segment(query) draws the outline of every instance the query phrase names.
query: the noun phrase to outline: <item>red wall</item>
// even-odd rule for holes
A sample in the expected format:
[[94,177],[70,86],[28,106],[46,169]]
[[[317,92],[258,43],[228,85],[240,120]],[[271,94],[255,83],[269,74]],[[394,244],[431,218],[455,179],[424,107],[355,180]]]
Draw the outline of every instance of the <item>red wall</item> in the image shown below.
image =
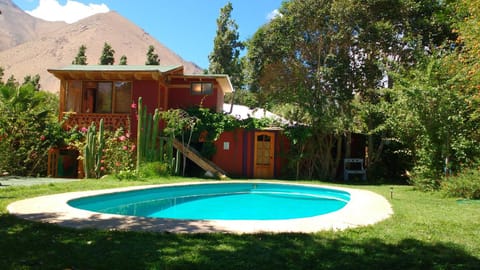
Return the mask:
[[[245,156],[244,145],[244,134],[243,129],[238,129],[234,131],[229,131],[222,133],[218,139],[214,142],[216,149],[216,153],[211,160],[221,168],[226,171],[228,176],[238,177],[244,175],[243,169],[243,165]],[[224,149],[224,145],[227,141],[229,145],[229,149],[227,150]]]
[[[159,98],[159,88],[158,81],[150,80],[152,81],[134,81],[133,84],[132,98],[132,102],[138,105],[138,98],[142,96],[142,101],[143,105],[147,106],[147,113],[153,113],[159,106],[158,102]],[[130,127],[132,135],[135,135],[137,132],[137,110],[132,108],[131,112],[130,123]]]
[[[212,161],[227,172],[227,176],[232,177],[245,177],[249,178],[253,177],[254,165],[254,130],[237,129],[234,131],[229,131],[222,133],[218,139],[214,143],[217,150],[215,155],[212,157]],[[274,176],[277,178],[281,178],[284,173],[288,160],[284,157],[289,148],[289,140],[279,131],[274,131],[275,135],[275,161]],[[225,142],[229,142],[230,150],[224,150],[223,148]]]
[[174,108],[172,109],[181,108],[185,109],[196,106],[200,106],[217,110],[217,104],[221,94],[219,87],[215,80],[204,80],[201,82],[210,82],[214,84],[213,94],[209,95],[192,95],[190,91],[190,83],[199,80],[183,79],[176,79],[171,81],[170,84],[168,98],[168,108]]

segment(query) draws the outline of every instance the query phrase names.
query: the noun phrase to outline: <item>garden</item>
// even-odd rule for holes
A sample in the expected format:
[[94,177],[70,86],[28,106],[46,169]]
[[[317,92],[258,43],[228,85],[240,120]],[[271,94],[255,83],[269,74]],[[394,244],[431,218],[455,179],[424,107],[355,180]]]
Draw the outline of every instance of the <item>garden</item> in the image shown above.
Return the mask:
[[[269,109],[299,125],[284,126],[283,132],[291,142],[285,167],[289,174],[281,180],[365,189],[383,195],[392,206],[395,215],[377,224],[341,231],[327,231],[310,234],[286,233],[230,234],[226,233],[182,234],[68,228],[23,220],[7,213],[6,208],[9,203],[26,198],[58,193],[143,185],[213,180],[186,174],[185,159],[170,146],[174,138],[186,144],[197,141],[203,131],[208,130],[208,138],[200,150],[205,157],[215,151],[211,143],[221,132],[238,127],[256,130],[272,123],[255,120],[240,122],[228,116],[199,108],[145,114],[140,99],[131,106],[137,115],[140,130],[135,139],[128,129],[107,130],[102,124],[64,130],[58,118],[58,96],[40,90],[39,78],[27,76],[21,84],[13,76],[5,80],[0,66],[0,171],[2,178],[47,176],[49,149],[62,147],[78,150],[85,178],[79,181],[31,186],[0,186],[0,269],[375,269],[478,269],[480,262],[480,166],[479,68],[478,1],[397,1],[387,8],[379,1],[305,1],[284,1],[279,10],[283,15],[262,26],[248,42],[227,42],[220,37],[238,39],[237,26],[230,18],[231,4],[222,9],[224,21],[218,19],[219,29],[235,32],[231,35],[218,34],[214,44],[237,44],[225,49],[232,54],[223,62],[212,52],[210,73],[230,74],[237,93],[230,98],[241,104]],[[369,181],[340,181],[336,175],[342,156],[351,156],[350,146],[354,133],[365,137],[365,158]],[[249,51],[241,60],[239,50],[246,45]],[[163,120],[164,131],[156,130]]]

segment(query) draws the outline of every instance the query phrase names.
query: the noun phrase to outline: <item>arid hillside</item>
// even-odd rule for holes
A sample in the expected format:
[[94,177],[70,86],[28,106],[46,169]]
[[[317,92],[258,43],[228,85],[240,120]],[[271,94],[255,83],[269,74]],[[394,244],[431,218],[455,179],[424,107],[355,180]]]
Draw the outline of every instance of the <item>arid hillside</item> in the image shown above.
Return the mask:
[[98,64],[101,52],[105,42],[109,43],[115,51],[115,60],[117,64],[122,55],[127,56],[128,65],[141,65],[145,63],[148,46],[153,45],[162,65],[170,65],[183,64],[186,73],[201,73],[202,69],[193,63],[185,61],[178,55],[133,23],[114,11],[92,16],[72,24],[53,22],[48,22],[34,18],[21,10],[9,0],[0,0],[0,66],[5,69],[4,80],[14,74],[18,81],[23,81],[24,76],[39,74],[41,78],[40,82],[42,89],[52,92],[58,92],[58,80],[48,73],[47,69],[70,65],[78,52],[79,47],[83,44],[87,47],[87,64]]

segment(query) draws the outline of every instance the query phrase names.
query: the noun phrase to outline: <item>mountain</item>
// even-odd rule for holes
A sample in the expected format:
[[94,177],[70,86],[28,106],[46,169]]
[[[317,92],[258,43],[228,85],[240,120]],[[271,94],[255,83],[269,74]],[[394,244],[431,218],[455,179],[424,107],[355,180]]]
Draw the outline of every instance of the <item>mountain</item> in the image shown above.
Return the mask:
[[113,11],[89,17],[72,24],[49,22],[34,18],[17,7],[9,0],[0,0],[0,29],[6,29],[0,33],[0,66],[5,69],[4,80],[12,75],[21,82],[25,76],[39,74],[41,78],[40,83],[42,89],[52,92],[59,92],[59,83],[57,79],[47,72],[47,68],[55,68],[70,65],[77,54],[79,48],[83,43],[87,48],[86,52],[88,64],[98,64],[101,53],[105,42],[109,43],[115,51],[115,63],[118,63],[122,55],[127,56],[127,64],[132,65],[143,65],[146,60],[146,54],[150,45],[155,46],[155,52],[159,55],[160,65],[172,65],[183,64],[185,73],[203,73],[202,69],[195,64],[185,60],[133,23],[119,14]]
[[0,51],[7,49],[41,36],[45,33],[52,31],[66,25],[66,23],[58,22],[52,23],[31,16],[19,8],[10,0],[0,0]]

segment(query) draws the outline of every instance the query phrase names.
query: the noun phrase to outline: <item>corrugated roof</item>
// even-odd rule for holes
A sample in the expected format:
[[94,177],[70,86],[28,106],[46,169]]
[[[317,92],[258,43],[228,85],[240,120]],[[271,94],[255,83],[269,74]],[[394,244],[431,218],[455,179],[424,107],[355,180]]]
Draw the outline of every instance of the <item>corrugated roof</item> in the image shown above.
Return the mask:
[[71,65],[59,68],[49,69],[50,72],[61,71],[94,71],[105,72],[109,71],[114,72],[123,72],[121,71],[130,72],[155,72],[166,73],[171,72],[177,70],[183,69],[182,65],[161,66],[157,65]]

